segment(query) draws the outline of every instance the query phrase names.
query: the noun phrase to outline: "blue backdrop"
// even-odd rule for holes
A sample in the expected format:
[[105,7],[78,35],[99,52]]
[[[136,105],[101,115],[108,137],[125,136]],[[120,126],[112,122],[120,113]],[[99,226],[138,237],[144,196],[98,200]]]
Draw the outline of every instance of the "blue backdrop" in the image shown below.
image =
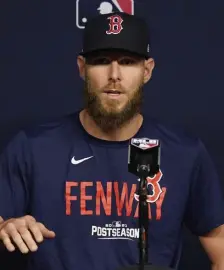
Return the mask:
[[[222,163],[224,156],[224,148],[222,141],[224,134],[223,118],[224,114],[224,91],[223,68],[224,56],[223,17],[224,5],[221,0],[134,0],[111,0],[99,1],[95,0],[37,1],[20,1],[2,3],[0,21],[1,28],[0,59],[1,68],[0,105],[0,147],[2,148],[19,128],[32,122],[73,112],[82,106],[82,82],[77,74],[76,60],[77,54],[81,49],[81,38],[86,21],[92,16],[100,12],[107,12],[111,10],[121,10],[144,17],[148,22],[150,27],[152,48],[156,66],[151,82],[145,88],[145,98],[144,111],[149,114],[167,123],[184,126],[191,132],[200,136],[204,142],[213,158],[224,186],[224,168]],[[210,269],[208,261],[196,238],[186,231],[184,248],[181,263],[181,269]]]

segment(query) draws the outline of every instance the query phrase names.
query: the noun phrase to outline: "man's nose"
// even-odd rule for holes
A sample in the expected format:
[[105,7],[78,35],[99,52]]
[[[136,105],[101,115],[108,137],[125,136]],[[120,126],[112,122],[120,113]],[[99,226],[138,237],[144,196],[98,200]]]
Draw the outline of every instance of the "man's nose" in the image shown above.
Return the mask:
[[121,68],[118,62],[116,61],[112,61],[114,62],[111,62],[110,66],[109,75],[109,79],[113,81],[120,81],[121,79]]

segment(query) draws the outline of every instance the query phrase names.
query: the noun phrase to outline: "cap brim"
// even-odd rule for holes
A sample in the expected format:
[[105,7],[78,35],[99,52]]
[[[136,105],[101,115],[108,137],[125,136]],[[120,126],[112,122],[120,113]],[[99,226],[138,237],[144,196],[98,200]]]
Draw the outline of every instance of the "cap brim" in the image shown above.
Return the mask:
[[134,55],[135,55],[148,59],[150,58],[150,56],[146,54],[142,54],[134,51],[132,50],[122,48],[116,47],[118,48],[107,48],[95,49],[88,51],[81,52],[78,54],[84,57],[85,57],[92,54],[102,51],[113,51],[128,52]]

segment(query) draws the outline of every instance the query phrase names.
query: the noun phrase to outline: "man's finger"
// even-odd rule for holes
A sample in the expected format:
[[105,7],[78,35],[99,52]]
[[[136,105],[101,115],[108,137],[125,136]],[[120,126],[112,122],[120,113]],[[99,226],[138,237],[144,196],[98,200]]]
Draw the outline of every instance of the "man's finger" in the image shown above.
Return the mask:
[[12,243],[8,234],[3,230],[1,232],[0,240],[1,239],[4,245],[8,251],[13,252],[15,249],[15,247]]
[[14,224],[10,223],[9,223],[7,227],[6,233],[11,237],[13,241],[22,253],[28,253],[29,251],[23,240],[21,236],[18,232]]
[[0,224],[5,221],[4,220],[2,217],[2,216],[0,216]]
[[29,230],[25,227],[22,227],[18,228],[18,231],[22,238],[29,250],[33,252],[37,250],[38,248]]
[[41,223],[37,223],[43,236],[43,237],[50,238],[54,238],[55,237],[55,233],[53,231],[49,230]]
[[30,223],[29,226],[29,228],[34,237],[36,241],[37,242],[39,243],[43,241],[43,236],[39,226],[38,227],[38,223]]

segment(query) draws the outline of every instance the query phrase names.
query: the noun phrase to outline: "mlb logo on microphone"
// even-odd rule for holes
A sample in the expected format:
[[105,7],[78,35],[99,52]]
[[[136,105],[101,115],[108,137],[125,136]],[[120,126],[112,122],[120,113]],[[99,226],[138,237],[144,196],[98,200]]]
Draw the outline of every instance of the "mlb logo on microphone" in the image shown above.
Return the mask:
[[118,12],[118,11],[127,13],[133,15],[134,15],[134,0],[107,0],[103,1],[95,0],[76,0],[76,26],[80,29],[84,29],[89,17],[91,17],[100,14],[106,14],[114,12]]

